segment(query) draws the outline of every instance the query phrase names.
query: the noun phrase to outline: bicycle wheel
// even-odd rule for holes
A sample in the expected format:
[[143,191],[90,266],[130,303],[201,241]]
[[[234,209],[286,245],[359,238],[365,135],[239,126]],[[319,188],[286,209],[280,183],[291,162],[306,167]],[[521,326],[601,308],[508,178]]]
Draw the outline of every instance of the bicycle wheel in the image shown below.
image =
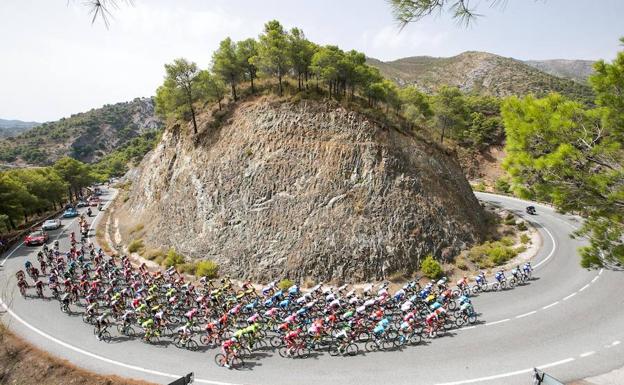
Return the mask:
[[459,317],[456,318],[455,323],[457,326],[458,327],[462,327],[464,325],[465,321],[464,317],[459,316]]
[[275,335],[270,338],[269,342],[272,347],[275,348],[282,346],[282,340],[279,336]]
[[301,358],[307,358],[311,355],[311,351],[308,346],[304,346],[297,349],[296,356],[296,357]]
[[453,300],[449,300],[448,307],[449,310],[453,310],[456,309],[457,305],[455,301]]
[[191,339],[192,340],[189,340],[186,346],[187,349],[191,351],[197,351],[199,348],[199,346],[197,342]]
[[367,341],[365,344],[365,350],[368,352],[374,352],[380,350],[380,346],[378,345],[376,341]]
[[222,367],[225,365],[225,356],[221,353],[219,353],[215,355],[214,360],[217,365],[217,366]]
[[412,333],[412,334],[409,339],[410,344],[415,345],[417,345],[421,343],[422,341],[422,337],[421,333]]
[[335,344],[331,344],[328,349],[329,355],[332,356],[338,356],[340,353],[339,349],[339,345]]
[[112,339],[112,338],[111,334],[107,331],[103,331],[101,335],[101,340],[107,343],[110,343]]
[[361,342],[365,342],[370,340],[370,334],[367,332],[360,332],[357,337],[356,340],[356,341]]
[[288,358],[291,356],[288,354],[288,350],[286,346],[280,346],[278,350],[278,354],[281,356],[279,357]]
[[477,319],[477,318],[476,314],[473,314],[468,317],[468,321],[471,325],[472,324],[476,323]]
[[346,348],[343,354],[347,356],[355,356],[359,353],[359,349],[358,345],[354,343],[350,343]]
[[501,285],[497,282],[496,282],[492,284],[492,289],[493,291],[497,291],[501,289]]
[[511,289],[515,287],[517,283],[516,279],[515,278],[511,278],[513,279],[510,279],[508,285],[509,283],[509,288]]
[[240,369],[244,367],[244,362],[243,358],[238,356],[234,356],[231,360],[231,364],[230,365],[232,369]]

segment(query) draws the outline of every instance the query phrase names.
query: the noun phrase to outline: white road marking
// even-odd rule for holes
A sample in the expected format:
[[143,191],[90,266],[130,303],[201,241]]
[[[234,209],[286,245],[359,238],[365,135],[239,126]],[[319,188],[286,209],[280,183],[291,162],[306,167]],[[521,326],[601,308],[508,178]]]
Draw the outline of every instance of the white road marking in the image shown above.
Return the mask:
[[533,311],[520,315],[516,316],[515,318],[517,319],[525,317],[536,313],[538,311]]
[[604,269],[602,268],[601,268],[598,274],[599,275],[601,275],[602,274]]
[[579,291],[580,292],[584,291],[586,289],[591,285],[587,284],[586,285],[582,287]]
[[[529,373],[533,372],[533,368],[526,369],[484,377],[476,378],[467,380],[463,380],[452,382],[440,383],[435,385],[458,385],[474,383],[481,382],[514,376],[522,374]],[[566,359],[547,364],[538,366],[536,367],[540,369],[544,369],[556,366],[565,364],[571,362],[575,360],[574,358],[568,358]]]
[[595,351],[591,351],[587,352],[580,354],[580,357],[583,358],[590,356],[596,353]]
[[544,231],[548,234],[551,239],[553,243],[553,246],[551,251],[546,258],[534,266],[534,268],[537,268],[549,260],[554,254],[556,250],[557,246],[555,239],[552,234],[546,227],[542,227]]
[[509,317],[508,319],[505,319],[493,322],[489,322],[485,324],[485,326],[489,326],[502,323],[509,321],[510,321]]
[[4,259],[0,264],[0,266],[3,266],[6,261],[10,258],[12,254],[20,248],[23,244],[21,241]]
[[[44,332],[29,324],[15,313],[5,304],[0,297],[0,304],[12,317],[25,326],[36,333],[66,348],[87,356],[107,363],[138,371],[149,374],[176,379],[183,376],[179,374],[173,374],[149,369],[134,365],[128,364],[107,358],[80,348],[58,339]],[[200,379],[195,379],[195,382],[216,385],[240,385],[238,384],[230,383]]]
[[564,301],[569,299],[575,296],[577,293],[576,292],[569,295],[563,299]]
[[545,310],[556,305],[560,303],[561,302],[557,301],[549,305],[542,307],[543,310]]
[[457,330],[467,330],[476,328],[476,326],[469,326],[467,327],[463,327]]
[[617,340],[613,342],[610,346],[611,347],[613,347],[618,345],[622,342],[621,341],[617,341]]
[[600,275],[598,275],[594,277],[591,282],[593,283],[598,280],[599,276]]

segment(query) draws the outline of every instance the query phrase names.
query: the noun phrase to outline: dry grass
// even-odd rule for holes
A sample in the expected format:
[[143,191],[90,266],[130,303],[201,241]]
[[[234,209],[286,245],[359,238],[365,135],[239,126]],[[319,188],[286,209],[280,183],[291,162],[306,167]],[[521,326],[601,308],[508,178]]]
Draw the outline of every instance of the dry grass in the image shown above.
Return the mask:
[[68,361],[57,358],[33,346],[7,330],[4,325],[0,324],[0,380],[0,384],[39,385],[123,385],[150,385],[148,382],[122,378],[114,375],[106,376],[95,374],[79,368]]

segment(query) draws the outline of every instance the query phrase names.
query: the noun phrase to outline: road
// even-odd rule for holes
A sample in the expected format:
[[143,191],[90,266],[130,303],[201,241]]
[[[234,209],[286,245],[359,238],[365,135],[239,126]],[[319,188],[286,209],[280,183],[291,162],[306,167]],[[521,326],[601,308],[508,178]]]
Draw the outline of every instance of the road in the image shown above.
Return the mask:
[[[588,271],[580,268],[576,249],[584,242],[570,238],[568,234],[580,225],[575,218],[555,213],[550,207],[536,204],[538,215],[528,217],[524,212],[527,202],[508,197],[476,193],[479,199],[503,206],[532,222],[543,237],[543,245],[534,262],[536,279],[528,285],[503,292],[482,294],[472,300],[484,323],[477,326],[454,331],[451,336],[436,339],[427,344],[391,352],[380,352],[346,358],[331,357],[326,354],[303,360],[284,359],[271,352],[257,356],[245,370],[233,371],[217,367],[212,360],[216,351],[190,352],[178,349],[172,345],[151,346],[136,340],[119,340],[108,344],[95,340],[92,327],[83,323],[80,316],[68,316],[60,312],[58,302],[27,298],[2,292],[5,302],[9,303],[11,317],[5,319],[13,330],[37,346],[89,370],[104,374],[114,374],[165,384],[190,371],[195,372],[197,384],[249,384],[268,385],[315,384],[377,384],[381,381],[390,384],[529,384],[532,367],[538,367],[565,381],[601,374],[624,365],[624,303],[624,280],[621,273],[610,271]],[[35,260],[37,249],[20,246],[1,257],[2,269],[0,273],[1,287],[14,284],[14,272],[23,267],[25,259]],[[64,220],[63,228],[51,233],[51,239],[59,238],[62,250],[68,248],[67,234],[71,231],[78,233],[76,221]],[[110,199],[110,192],[105,192],[104,200]]]

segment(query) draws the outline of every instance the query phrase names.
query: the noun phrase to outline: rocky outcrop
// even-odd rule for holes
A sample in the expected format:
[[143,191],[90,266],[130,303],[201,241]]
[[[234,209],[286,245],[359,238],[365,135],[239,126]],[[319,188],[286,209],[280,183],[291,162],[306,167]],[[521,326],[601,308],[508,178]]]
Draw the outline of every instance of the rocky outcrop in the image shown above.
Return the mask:
[[203,118],[199,137],[193,139],[186,129],[176,126],[168,128],[156,149],[147,154],[136,174],[123,209],[135,224],[140,222],[145,226],[148,244],[174,248],[181,253],[198,258],[210,258],[219,263],[222,271],[235,277],[263,280],[281,277],[353,281],[383,278],[397,271],[411,272],[417,269],[422,258],[429,253],[449,261],[464,248],[482,238],[485,231],[484,213],[456,162],[435,145],[419,138],[376,123],[357,113],[348,111],[337,105],[306,100],[295,103],[281,103],[268,98],[240,103],[218,128],[209,118]]

